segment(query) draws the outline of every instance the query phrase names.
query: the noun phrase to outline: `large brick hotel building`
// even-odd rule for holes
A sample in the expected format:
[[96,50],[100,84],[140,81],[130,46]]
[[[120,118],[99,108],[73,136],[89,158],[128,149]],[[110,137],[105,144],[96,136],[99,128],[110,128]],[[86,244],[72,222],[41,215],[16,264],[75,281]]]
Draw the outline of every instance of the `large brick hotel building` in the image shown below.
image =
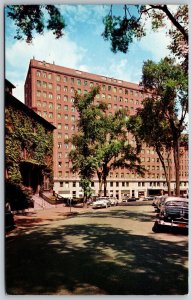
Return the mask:
[[[77,129],[76,123],[78,116],[74,106],[74,101],[75,89],[80,94],[87,93],[91,87],[98,84],[101,87],[100,94],[96,96],[96,102],[105,101],[108,105],[108,110],[111,113],[120,108],[128,108],[130,114],[134,114],[137,108],[142,106],[142,101],[145,96],[138,85],[117,79],[93,74],[60,66],[33,59],[30,62],[25,84],[25,104],[36,111],[38,114],[57,127],[54,133],[54,191],[64,196],[80,196],[82,192],[79,182],[79,178],[77,174],[72,173],[71,166],[68,155],[73,146],[67,140]],[[167,191],[163,169],[156,153],[151,148],[143,147],[141,153],[141,160],[142,164],[147,170],[144,178],[130,172],[126,169],[120,169],[115,171],[111,171],[108,178],[108,195],[116,196],[120,199],[125,195],[136,196],[134,197],[158,194],[162,191]],[[186,193],[188,189],[188,150],[182,149],[180,168],[181,193]],[[170,169],[172,181],[172,192],[175,187],[175,174],[173,164]],[[96,195],[98,191],[98,179],[95,177],[92,187]],[[132,139],[130,142],[135,143]],[[173,155],[171,159],[173,162]]]

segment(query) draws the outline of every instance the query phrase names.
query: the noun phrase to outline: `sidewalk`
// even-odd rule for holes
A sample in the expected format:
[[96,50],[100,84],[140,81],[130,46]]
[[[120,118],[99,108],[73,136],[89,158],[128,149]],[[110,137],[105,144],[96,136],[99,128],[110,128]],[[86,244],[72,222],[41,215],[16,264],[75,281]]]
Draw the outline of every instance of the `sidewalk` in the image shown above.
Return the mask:
[[29,229],[33,227],[42,224],[47,224],[51,222],[57,221],[76,216],[77,214],[92,210],[92,207],[81,207],[83,206],[75,207],[66,207],[62,204],[61,206],[60,204],[56,207],[50,208],[37,210],[35,209],[30,209],[26,211],[23,213],[18,213],[14,215],[14,220],[16,225],[15,229],[7,233],[6,232],[6,236],[14,235],[18,233],[20,230],[25,229]]

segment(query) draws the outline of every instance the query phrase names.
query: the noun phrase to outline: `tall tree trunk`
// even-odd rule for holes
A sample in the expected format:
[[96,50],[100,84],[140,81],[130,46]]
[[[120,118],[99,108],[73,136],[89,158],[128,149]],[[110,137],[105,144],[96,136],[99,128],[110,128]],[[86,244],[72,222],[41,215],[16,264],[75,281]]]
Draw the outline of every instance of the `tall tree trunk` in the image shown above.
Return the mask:
[[106,162],[103,166],[103,177],[104,191],[104,197],[108,196],[107,195],[107,177],[109,172],[108,169],[107,164]]
[[[165,165],[164,158],[161,153],[159,149],[156,148],[156,151],[161,162],[164,172],[167,185],[168,189],[168,193],[169,197],[171,194],[171,190],[170,183],[171,185],[170,174],[170,168],[168,173],[166,166]],[[169,167],[169,161],[167,157],[168,165],[168,169]],[[169,155],[168,156],[169,158]]]
[[97,171],[97,174],[99,182],[99,187],[98,196],[101,196],[102,190],[103,181],[102,178],[102,173],[99,171]]
[[175,140],[174,138],[173,146],[174,144],[173,151],[174,155],[175,171],[176,188],[175,191],[176,196],[180,196],[180,177],[179,173],[180,169],[180,144],[178,136]]

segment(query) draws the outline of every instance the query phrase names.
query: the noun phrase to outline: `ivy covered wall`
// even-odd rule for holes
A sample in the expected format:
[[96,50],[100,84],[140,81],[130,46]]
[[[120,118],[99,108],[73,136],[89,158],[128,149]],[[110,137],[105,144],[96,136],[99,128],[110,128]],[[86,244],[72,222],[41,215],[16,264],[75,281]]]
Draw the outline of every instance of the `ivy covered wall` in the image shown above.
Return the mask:
[[41,171],[43,176],[49,177],[50,187],[53,187],[53,126],[48,126],[44,123],[39,121],[39,116],[32,111],[22,103],[17,106],[17,99],[16,99],[10,95],[9,99],[5,99],[5,160],[6,182],[22,186],[23,190],[23,179],[21,171],[21,165],[29,166],[31,168],[37,168]]

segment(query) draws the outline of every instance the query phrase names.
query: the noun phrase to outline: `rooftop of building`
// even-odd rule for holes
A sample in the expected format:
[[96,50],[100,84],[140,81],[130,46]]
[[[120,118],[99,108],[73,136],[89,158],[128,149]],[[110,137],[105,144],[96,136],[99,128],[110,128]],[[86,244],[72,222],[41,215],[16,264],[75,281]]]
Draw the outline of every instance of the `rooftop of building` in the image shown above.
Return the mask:
[[30,63],[29,68],[32,67],[43,70],[48,71],[54,72],[59,74],[63,74],[71,76],[78,77],[89,80],[100,82],[107,84],[110,84],[118,86],[130,88],[131,89],[140,90],[141,88],[139,84],[133,83],[126,81],[118,79],[112,77],[108,77],[104,75],[99,75],[83,71],[61,66],[54,63],[55,62],[51,63],[44,61],[37,60],[34,58],[30,60]]

